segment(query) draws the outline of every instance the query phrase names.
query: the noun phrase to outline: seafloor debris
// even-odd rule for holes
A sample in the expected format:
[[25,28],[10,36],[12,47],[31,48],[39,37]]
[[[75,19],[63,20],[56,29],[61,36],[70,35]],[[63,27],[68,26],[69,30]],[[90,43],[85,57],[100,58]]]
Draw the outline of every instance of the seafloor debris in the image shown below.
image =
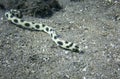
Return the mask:
[[25,14],[30,14],[31,16],[42,17],[50,16],[54,13],[52,12],[58,11],[62,8],[59,4],[57,0],[35,0],[30,2],[29,0],[25,0],[27,1],[18,4],[17,7],[19,9],[23,10],[23,12],[27,13]]
[[6,1],[2,0],[0,3],[0,4],[4,4],[0,6],[1,8],[5,8],[6,10],[13,9],[18,9],[22,11],[23,13],[24,14],[25,14],[38,17],[47,17],[52,15],[55,11],[59,11],[61,8],[62,10],[62,8],[57,0],[30,0],[32,1],[28,0],[18,0],[20,1],[14,0],[4,0]]
[[116,21],[120,20],[120,15],[117,14],[117,16],[116,14],[114,18],[115,20]]

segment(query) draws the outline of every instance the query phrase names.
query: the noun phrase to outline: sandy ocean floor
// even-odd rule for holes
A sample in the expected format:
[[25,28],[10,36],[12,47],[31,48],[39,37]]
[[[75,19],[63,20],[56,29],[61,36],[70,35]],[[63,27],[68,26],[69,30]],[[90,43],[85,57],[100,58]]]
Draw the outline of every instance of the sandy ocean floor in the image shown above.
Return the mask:
[[[51,39],[49,35],[43,32],[33,31],[28,30],[20,28],[15,25],[10,23],[6,21],[0,20],[0,79],[120,79],[120,20],[115,20],[117,14],[118,18],[120,14],[120,2],[111,3],[108,2],[104,0],[83,0],[85,1],[80,0],[80,2],[71,2],[68,0],[60,0],[61,5],[64,7],[61,11],[55,13],[52,17],[43,19],[41,18],[35,18],[28,16],[24,16],[24,19],[27,20],[36,22],[43,23],[52,27],[60,34],[63,39],[78,43],[81,48],[86,50],[83,54],[79,53],[77,53],[65,50],[58,47],[56,45]],[[3,16],[5,11],[0,10],[0,17],[2,17]]]

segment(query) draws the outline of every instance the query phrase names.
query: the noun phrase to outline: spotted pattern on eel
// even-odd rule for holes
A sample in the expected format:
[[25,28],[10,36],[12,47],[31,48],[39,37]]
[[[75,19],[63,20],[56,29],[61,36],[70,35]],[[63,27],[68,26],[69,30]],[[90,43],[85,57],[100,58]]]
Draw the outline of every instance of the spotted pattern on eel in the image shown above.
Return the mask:
[[64,49],[70,50],[74,52],[83,52],[83,50],[81,50],[81,49],[77,44],[70,42],[64,40],[59,37],[59,36],[53,28],[43,24],[39,23],[32,22],[28,21],[22,19],[22,15],[23,16],[21,12],[17,10],[11,9],[10,11],[6,12],[5,13],[5,17],[6,17],[8,21],[12,22],[14,24],[22,26],[24,28],[32,29],[40,31],[43,31],[50,35],[53,41],[60,47]]

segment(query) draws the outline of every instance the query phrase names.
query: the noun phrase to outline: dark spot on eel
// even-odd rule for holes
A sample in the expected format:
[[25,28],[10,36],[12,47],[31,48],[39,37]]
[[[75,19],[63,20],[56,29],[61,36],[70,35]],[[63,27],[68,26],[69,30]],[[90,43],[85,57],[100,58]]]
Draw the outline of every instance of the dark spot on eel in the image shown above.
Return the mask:
[[74,44],[72,43],[69,45],[65,47],[68,48],[72,46]]
[[24,22],[24,20],[19,20],[22,22]]
[[79,48],[76,44],[75,48]]
[[46,27],[44,26],[46,25],[42,24],[43,27]]
[[53,37],[53,34],[51,34],[51,37]]
[[25,26],[29,27],[31,25],[29,23],[25,23]]
[[35,24],[33,21],[32,24]]
[[53,29],[50,29],[50,31],[53,31]]
[[56,42],[60,45],[63,45],[63,42],[60,41]]
[[68,41],[65,41],[66,44],[68,44]]
[[15,21],[13,22],[18,23],[18,20],[16,19],[13,20]]
[[13,15],[11,15],[10,18],[13,18]]
[[36,28],[38,29],[40,26],[39,25],[35,25]]
[[8,14],[6,14],[7,19],[8,18]]
[[55,39],[59,38],[60,36],[59,35],[55,35],[54,38]]
[[49,31],[49,29],[50,28],[46,27],[46,31]]
[[78,51],[80,50],[76,49],[71,50],[74,52],[80,52]]

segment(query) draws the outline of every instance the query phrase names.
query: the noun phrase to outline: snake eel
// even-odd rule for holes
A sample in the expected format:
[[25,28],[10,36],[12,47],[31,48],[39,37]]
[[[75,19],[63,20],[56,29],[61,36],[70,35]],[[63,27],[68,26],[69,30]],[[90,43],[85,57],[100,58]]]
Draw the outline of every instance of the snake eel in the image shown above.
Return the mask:
[[37,30],[38,31],[43,31],[48,34],[49,34],[51,38],[57,45],[58,46],[64,49],[65,49],[75,52],[83,52],[83,50],[81,50],[81,48],[76,44],[75,43],[66,41],[60,38],[59,36],[53,28],[44,24],[38,23],[27,21],[22,19],[23,15],[22,15],[21,11],[13,9],[12,9],[9,11],[5,12],[5,18],[9,21],[16,25],[19,25],[24,28]]

